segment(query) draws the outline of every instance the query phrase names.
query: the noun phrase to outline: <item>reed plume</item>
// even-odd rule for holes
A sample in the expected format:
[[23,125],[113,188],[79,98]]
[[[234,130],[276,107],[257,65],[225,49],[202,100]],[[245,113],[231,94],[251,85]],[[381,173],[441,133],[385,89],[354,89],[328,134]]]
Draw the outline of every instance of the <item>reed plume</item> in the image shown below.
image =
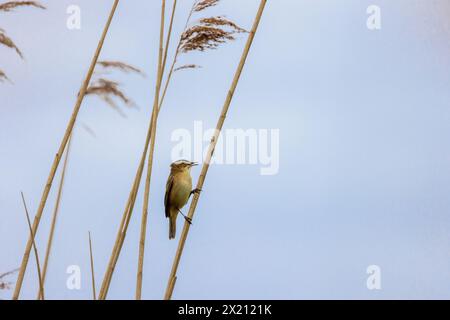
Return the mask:
[[180,37],[174,56],[170,70],[164,84],[164,88],[161,95],[158,113],[160,110],[165,100],[166,95],[174,73],[181,70],[202,68],[201,66],[194,64],[177,65],[180,55],[196,51],[201,52],[217,49],[221,45],[227,42],[236,40],[236,34],[248,32],[232,21],[222,16],[217,16],[202,18],[195,24],[190,26],[191,20],[195,15],[204,13],[205,10],[219,4],[221,0],[195,0],[189,14],[183,31]]
[[[200,19],[199,23],[191,27],[184,31],[181,37],[180,50],[181,52],[186,53],[193,51],[200,51],[202,52],[209,49],[211,50],[215,49],[225,42],[235,40],[234,33],[248,32],[241,28],[231,21],[219,16],[220,17],[213,17]],[[229,30],[223,29],[228,26]]]
[[199,0],[201,1],[196,1],[196,3],[194,5],[194,9],[192,9],[196,12],[199,12],[204,10],[210,7],[216,6],[219,2],[221,0]]
[[[56,199],[52,217],[50,230],[45,253],[44,262],[42,270],[42,285],[45,286],[45,284],[48,267],[53,242],[57,219],[59,212],[63,189],[68,164],[69,156],[71,151],[72,139],[72,135],[68,142],[67,147],[65,151],[65,156],[61,175],[58,187]],[[38,299],[39,299],[41,291],[39,289],[38,294]]]
[[21,51],[16,45],[11,38],[8,37],[4,29],[0,29],[0,44],[1,44],[11,49],[15,50],[15,51],[23,60],[23,55]]
[[100,67],[100,70],[96,71],[96,75],[100,75],[93,80],[91,85],[88,88],[86,92],[86,96],[97,96],[123,117],[126,117],[126,115],[117,104],[114,99],[115,97],[122,102],[125,106],[130,107],[136,106],[133,100],[126,95],[119,82],[104,77],[101,75],[110,70],[116,70],[127,74],[130,73],[134,73],[143,76],[145,76],[143,72],[138,68],[126,63],[119,61],[100,61],[96,64]]
[[[225,100],[216,128],[215,132],[211,140],[207,154],[196,188],[198,190],[202,190],[203,186],[214,152],[230,106],[249,53],[256,33],[264,11],[267,0],[261,0],[261,2],[241,58],[233,79],[232,83]],[[177,271],[185,245],[190,228],[190,224],[185,222],[184,226],[179,242],[168,281],[164,298],[169,301],[172,298],[173,292],[177,278]],[[192,222],[195,212],[195,211],[201,194],[195,193],[189,210],[188,217]]]
[[0,12],[10,12],[19,7],[27,6],[31,6],[36,8],[45,9],[46,9],[46,7],[36,1],[12,1],[1,4],[0,5]]
[[20,269],[16,269],[2,274],[0,274],[0,290],[10,290],[13,283],[8,281],[5,281],[4,279],[9,276],[14,274]]
[[186,64],[188,65],[183,65],[174,69],[174,72],[181,71],[179,70],[193,69],[202,68],[201,66],[193,64]]
[[132,100],[127,97],[123,92],[123,91],[119,89],[119,83],[115,81],[101,78],[94,81],[90,86],[86,92],[86,95],[96,95],[100,97],[110,103],[110,99],[107,97],[113,96],[119,98],[126,105],[132,105]]
[[142,70],[129,64],[119,61],[99,61],[97,64],[105,69],[110,69],[117,70],[121,71],[125,73],[132,73],[141,74],[139,75],[145,76],[145,75]]
[[[57,170],[62,156],[66,148],[69,139],[72,133],[82,103],[87,90],[100,54],[110,26],[120,0],[114,0],[110,13],[93,57],[87,74],[82,86],[73,110],[72,114],[61,142],[55,157],[47,179],[35,218],[32,227],[33,234],[36,234],[50,191]],[[30,236],[27,242],[20,269],[13,297],[14,301],[18,299],[20,294],[27,266],[32,245],[32,239]]]
[[10,80],[2,70],[0,70],[0,82],[9,81],[10,83]]
[[[25,6],[30,6],[42,9],[47,9],[38,2],[34,1],[13,1],[0,4],[0,12],[12,12],[15,8]],[[5,46],[10,49],[12,49],[23,59],[24,57],[21,51],[11,38],[7,36],[6,31],[0,27],[0,44]],[[11,82],[4,71],[0,69],[0,83],[5,81]]]
[[120,88],[120,84],[118,82],[102,78],[95,80],[86,92],[86,96],[92,95],[96,95],[106,103],[113,109],[119,113],[123,117],[127,117],[121,110],[115,102],[113,96],[119,99],[127,106],[133,106],[134,102],[129,98],[125,94]]

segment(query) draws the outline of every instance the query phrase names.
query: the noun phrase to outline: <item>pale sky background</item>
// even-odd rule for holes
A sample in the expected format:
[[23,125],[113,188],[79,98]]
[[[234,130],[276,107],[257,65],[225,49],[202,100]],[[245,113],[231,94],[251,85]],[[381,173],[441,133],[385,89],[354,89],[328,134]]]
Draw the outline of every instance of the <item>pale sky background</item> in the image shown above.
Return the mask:
[[[280,129],[280,174],[261,177],[258,165],[211,166],[179,269],[174,299],[373,299],[450,298],[450,54],[449,0],[269,0],[266,10],[226,122],[225,128]],[[13,13],[0,13],[0,24],[23,50],[26,60],[22,62],[13,51],[0,46],[1,66],[15,84],[0,84],[0,273],[19,267],[28,232],[19,192],[24,190],[31,213],[35,213],[48,172],[112,3],[108,0],[48,0],[46,11],[23,8]],[[100,59],[122,60],[142,68],[149,77],[145,79],[133,75],[118,77],[140,108],[129,110],[125,120],[95,97],[87,97],[78,118],[96,131],[95,139],[79,126],[76,130],[46,286],[48,299],[91,299],[91,293],[87,231],[92,231],[97,283],[101,282],[143,146],[154,90],[160,1],[127,0],[120,3]],[[212,53],[188,55],[183,61],[203,64],[203,69],[180,73],[174,79],[160,118],[150,205],[143,298],[162,299],[177,242],[168,240],[168,228],[163,209],[163,200],[172,146],[171,133],[180,127],[192,130],[194,121],[203,121],[205,128],[214,127],[246,39],[242,35],[237,41]],[[109,299],[134,299],[139,230],[142,201],[140,196],[109,293]],[[224,14],[249,29],[260,1],[223,0],[210,14]],[[36,239],[43,258],[55,196],[54,187]],[[34,261],[31,257],[21,297],[34,300],[38,288]],[[370,32],[366,27],[366,8],[373,3],[382,9],[382,30]],[[66,8],[73,3],[82,9],[82,30],[73,31],[66,29]],[[66,289],[66,267],[78,264],[82,270],[82,287],[79,292]],[[366,287],[368,265],[381,266],[382,291],[369,291]],[[191,0],[181,0],[174,28],[179,37]],[[0,298],[9,299],[13,290],[0,292]],[[200,169],[192,171],[196,182]]]

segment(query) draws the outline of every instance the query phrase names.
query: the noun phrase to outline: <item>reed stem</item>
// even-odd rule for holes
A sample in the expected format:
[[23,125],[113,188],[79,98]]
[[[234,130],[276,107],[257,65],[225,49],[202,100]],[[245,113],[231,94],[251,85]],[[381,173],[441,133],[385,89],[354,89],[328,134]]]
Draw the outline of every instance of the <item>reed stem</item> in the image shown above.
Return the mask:
[[[148,151],[154,130],[155,117],[156,117],[155,111],[153,110],[148,130],[143,153],[141,159],[130,194],[125,209],[113,249],[104,278],[103,279],[99,295],[99,300],[104,300],[107,296],[112,278],[126,235],[134,207],[142,176]],[[163,50],[162,50],[164,34],[165,8],[165,0],[162,0],[160,35],[159,53],[156,85],[157,87],[160,81],[162,68],[161,66],[163,57]]]
[[92,247],[91,233],[90,232],[88,233],[89,237],[89,243],[90,259],[91,275],[91,279],[93,295],[93,300],[96,300],[96,291],[95,274],[94,261]]
[[[99,42],[86,77],[82,85],[73,111],[61,143],[52,165],[40,202],[32,227],[32,234],[36,234],[51,188],[58,167],[62,156],[64,152],[72,132],[80,109],[90,81],[100,54],[107,34],[119,2],[119,0],[115,0],[111,10]],[[13,300],[17,300],[19,297],[28,262],[33,240],[31,236],[28,239],[20,268],[13,296]]]
[[[136,300],[141,300],[142,293],[143,270],[145,251],[145,245],[148,216],[149,201],[152,169],[156,137],[156,132],[158,115],[160,94],[163,75],[167,58],[174,18],[176,10],[177,1],[174,0],[169,27],[168,33],[165,45],[163,44],[164,30],[164,16],[163,12],[161,17],[160,40],[158,66],[158,72],[152,114],[152,125],[151,123],[152,130],[150,144],[150,150],[148,160],[147,173],[145,185],[143,208],[142,213],[141,228],[139,246],[139,252],[137,276],[136,287]],[[165,5],[164,0],[163,2],[163,8]]]
[[[52,247],[57,218],[59,211],[62,194],[66,173],[69,155],[70,154],[72,139],[72,135],[68,142],[67,148],[62,171],[60,180],[58,188],[57,196],[54,209],[52,218],[51,227],[48,240],[46,250],[42,272],[42,280],[44,287],[45,285],[46,277],[48,266],[49,259]],[[38,292],[38,296],[41,294]]]
[[118,252],[120,252],[126,233],[131,216],[130,212],[132,212],[134,207],[145,164],[146,157],[150,141],[152,129],[151,124],[153,120],[151,118],[147,133],[144,148],[130,193],[127,202],[122,218],[108,265],[104,275],[98,299],[102,300],[106,299],[112,277],[118,258]]

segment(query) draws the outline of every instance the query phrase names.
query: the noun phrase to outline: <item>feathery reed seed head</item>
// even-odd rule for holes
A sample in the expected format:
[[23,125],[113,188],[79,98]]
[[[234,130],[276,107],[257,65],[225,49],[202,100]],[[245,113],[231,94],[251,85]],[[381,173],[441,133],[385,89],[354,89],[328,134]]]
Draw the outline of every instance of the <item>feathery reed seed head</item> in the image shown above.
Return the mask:
[[0,44],[1,44],[9,48],[14,49],[19,56],[23,59],[23,55],[19,48],[18,48],[12,40],[12,39],[7,36],[5,30],[0,28]]
[[[0,4],[0,12],[8,12],[13,11],[16,7],[30,6],[42,9],[47,9],[37,1],[10,1]],[[23,59],[23,55],[19,48],[15,44],[12,39],[7,36],[4,29],[0,28],[0,45],[3,45],[11,49],[15,50],[18,55]],[[6,80],[11,82],[4,72],[0,69],[0,82],[4,82]]]
[[195,12],[199,12],[204,10],[210,7],[216,6],[219,2],[221,0],[199,0],[194,6],[194,10]]
[[96,63],[105,69],[115,69],[121,71],[125,73],[129,73],[132,72],[144,76],[144,73],[139,69],[123,62],[117,61],[98,61],[100,62]]
[[111,97],[115,97],[119,99],[126,105],[130,107],[134,105],[133,101],[125,95],[123,91],[120,89],[120,85],[118,82],[102,78],[94,81],[92,85],[86,90],[86,95],[96,95],[104,101],[110,106],[114,109],[118,111],[123,115],[123,114],[120,110],[117,105]]
[[16,7],[30,6],[41,9],[46,9],[46,7],[36,1],[11,1],[1,4],[0,5],[0,12],[8,12],[13,11]]
[[181,71],[179,70],[193,69],[202,68],[201,66],[193,64],[187,64],[189,65],[184,65],[174,69],[174,72]]
[[[202,52],[208,49],[216,49],[221,44],[235,40],[234,34],[239,33],[243,33],[248,31],[240,27],[235,23],[222,16],[216,16],[214,17],[202,18],[193,26],[189,27],[182,33],[181,37],[179,50],[184,53],[195,51],[200,51]],[[205,0],[197,2],[194,7],[194,11],[197,12],[201,11],[209,7],[217,5],[219,1],[217,0]]]
[[[136,106],[134,102],[126,95],[120,87],[121,86],[118,82],[100,77],[92,82],[92,83],[88,88],[86,92],[86,96],[91,95],[96,95],[113,109],[119,113],[122,117],[126,117],[126,116],[115,102],[113,98],[117,98],[123,102],[126,106],[131,107]],[[98,61],[96,64],[105,70],[109,69],[113,70],[117,70],[126,73],[135,73],[140,75],[145,76],[143,72],[140,69],[126,63],[118,61]]]
[[235,32],[224,30],[217,27],[200,24],[201,25],[195,25],[189,28],[183,32],[181,39],[181,43],[180,48],[181,52],[186,53],[193,51],[200,51],[202,52],[208,49],[212,50],[217,48],[221,44],[231,41],[235,40],[235,37],[233,35]]
[[200,23],[206,26],[216,26],[216,27],[220,26],[227,27],[231,28],[234,33],[248,33],[248,31],[240,27],[235,23],[229,20],[222,16],[215,16],[217,17],[204,18],[200,19]]

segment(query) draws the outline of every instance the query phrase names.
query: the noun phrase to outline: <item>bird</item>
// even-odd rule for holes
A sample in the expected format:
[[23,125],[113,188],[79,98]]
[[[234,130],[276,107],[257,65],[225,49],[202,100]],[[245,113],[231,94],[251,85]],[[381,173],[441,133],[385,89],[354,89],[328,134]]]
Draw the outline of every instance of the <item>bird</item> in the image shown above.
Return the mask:
[[187,203],[191,195],[202,191],[198,189],[192,190],[192,185],[191,168],[199,164],[185,160],[179,160],[174,162],[170,166],[170,174],[167,181],[164,201],[165,211],[165,215],[169,220],[169,239],[171,240],[175,238],[176,234],[176,221],[179,213],[181,213],[185,219],[190,224],[192,224],[191,219],[185,216],[181,211],[181,210]]

